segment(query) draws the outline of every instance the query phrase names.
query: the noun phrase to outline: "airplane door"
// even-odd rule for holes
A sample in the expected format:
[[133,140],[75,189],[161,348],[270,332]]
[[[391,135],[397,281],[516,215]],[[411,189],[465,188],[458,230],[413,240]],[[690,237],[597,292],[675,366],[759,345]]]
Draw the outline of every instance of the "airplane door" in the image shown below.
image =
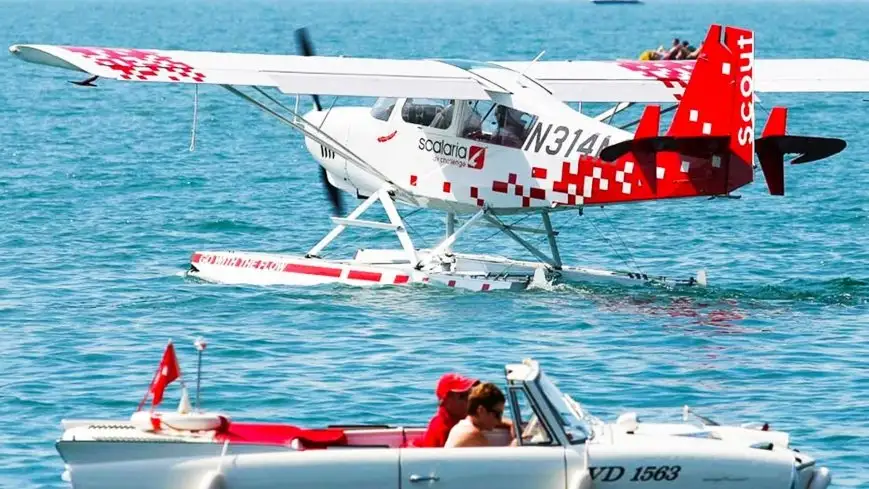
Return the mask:
[[447,449],[441,448],[416,448],[402,449],[400,457],[400,489],[564,489],[566,483],[564,447],[559,446],[525,446],[521,447],[483,447]]

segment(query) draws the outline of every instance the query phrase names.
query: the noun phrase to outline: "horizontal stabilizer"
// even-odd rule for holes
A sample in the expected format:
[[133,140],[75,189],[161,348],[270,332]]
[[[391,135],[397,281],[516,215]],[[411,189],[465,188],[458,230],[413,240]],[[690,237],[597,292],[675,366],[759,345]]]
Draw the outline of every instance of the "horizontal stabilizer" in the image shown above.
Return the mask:
[[801,154],[797,158],[791,161],[792,164],[799,164],[817,161],[834,155],[844,150],[847,145],[846,141],[838,138],[785,135],[777,135],[758,138],[755,143],[758,154],[769,151],[779,154]]
[[783,107],[773,107],[761,137],[755,141],[755,150],[771,195],[784,195],[784,154],[800,154],[790,163],[795,164],[806,163],[823,159],[843,151],[847,145],[844,139],[786,135],[787,117],[787,109]]
[[725,136],[708,136],[688,137],[659,136],[648,138],[641,138],[624,141],[604,148],[598,156],[605,161],[612,162],[624,155],[631,152],[638,153],[677,152],[683,155],[708,158],[716,154],[722,154],[727,151],[729,138]]

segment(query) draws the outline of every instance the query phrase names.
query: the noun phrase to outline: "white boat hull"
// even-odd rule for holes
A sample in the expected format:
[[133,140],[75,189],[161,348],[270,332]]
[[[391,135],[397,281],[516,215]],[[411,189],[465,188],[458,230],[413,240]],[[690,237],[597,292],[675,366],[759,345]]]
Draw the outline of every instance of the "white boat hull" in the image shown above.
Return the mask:
[[[347,430],[347,443],[313,450],[288,440],[284,445],[273,440],[258,442],[252,440],[223,443],[211,432],[163,434],[141,431],[126,421],[103,421],[78,426],[67,430],[56,446],[68,467],[64,478],[73,480],[75,489],[105,489],[117,487],[120,479],[125,489],[285,489],[289,488],[358,489],[407,489],[420,487],[406,476],[438,474],[437,488],[457,489],[496,477],[499,489],[524,489],[528,487],[563,489],[572,473],[583,471],[582,446],[552,447],[492,447],[468,449],[416,448],[407,443],[422,434],[423,428],[377,427]],[[607,425],[599,437],[588,445],[590,473],[595,488],[630,489],[641,483],[659,484],[674,489],[824,488],[821,479],[830,478],[827,469],[816,469],[812,458],[798,453],[805,467],[795,472],[793,462],[795,453],[786,446],[786,434],[730,426],[699,428],[690,424],[641,423],[633,433],[627,433],[616,424]],[[760,440],[774,440],[770,449],[751,448]]]
[[695,414],[700,424],[688,423],[690,408],[683,407],[683,423],[646,423],[633,412],[625,413],[609,424],[593,416],[543,374],[535,360],[505,365],[506,394],[513,431],[494,430],[486,434],[490,446],[467,448],[420,448],[424,432],[422,427],[347,426],[307,429],[292,425],[242,422],[219,413],[136,411],[129,420],[63,421],[64,431],[56,446],[67,467],[64,476],[77,489],[236,489],[406,489],[428,487],[435,489],[464,489],[472,487],[507,489],[634,489],[645,486],[672,489],[826,489],[830,482],[829,470],[815,466],[814,458],[791,448],[788,433],[770,431],[768,425],[722,426]]

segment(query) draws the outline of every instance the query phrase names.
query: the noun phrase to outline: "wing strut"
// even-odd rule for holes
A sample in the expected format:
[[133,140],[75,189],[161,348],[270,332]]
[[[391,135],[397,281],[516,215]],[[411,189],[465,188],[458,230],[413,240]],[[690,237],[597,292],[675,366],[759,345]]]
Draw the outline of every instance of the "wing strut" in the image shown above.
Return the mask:
[[352,164],[380,179],[383,183],[391,186],[393,192],[400,195],[403,200],[417,204],[416,199],[363,159],[357,155],[351,150],[314,124],[307,121],[304,117],[293,110],[285,106],[261,90],[259,90],[264,96],[288,112],[294,118],[290,119],[231,85],[220,85],[225,89],[300,132],[307,137],[318,143],[328,147]]

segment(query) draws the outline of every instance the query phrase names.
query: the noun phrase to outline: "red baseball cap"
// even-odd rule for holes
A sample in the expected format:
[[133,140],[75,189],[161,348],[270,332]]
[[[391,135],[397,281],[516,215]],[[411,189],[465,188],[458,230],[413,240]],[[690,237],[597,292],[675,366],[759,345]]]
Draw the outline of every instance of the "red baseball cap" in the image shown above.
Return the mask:
[[456,373],[447,373],[442,376],[438,382],[436,389],[436,395],[439,400],[443,400],[449,392],[464,392],[469,390],[480,381],[469,378]]

